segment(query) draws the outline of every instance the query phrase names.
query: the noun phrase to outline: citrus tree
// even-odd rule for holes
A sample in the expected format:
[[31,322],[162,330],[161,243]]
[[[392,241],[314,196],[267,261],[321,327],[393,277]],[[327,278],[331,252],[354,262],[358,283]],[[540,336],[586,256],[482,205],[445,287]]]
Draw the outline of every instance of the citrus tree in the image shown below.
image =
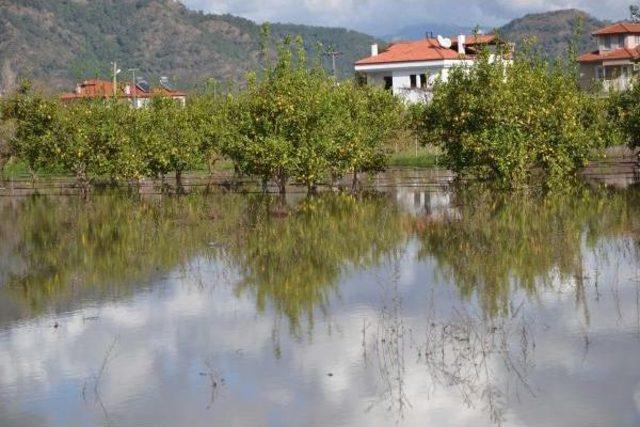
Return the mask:
[[46,141],[53,128],[59,105],[56,101],[48,99],[33,91],[29,82],[23,82],[17,92],[2,104],[2,118],[4,126],[13,126],[14,132],[7,140],[7,150],[12,156],[25,162],[33,177],[38,170],[55,162],[55,158],[51,157]]
[[163,178],[170,172],[175,173],[177,187],[182,188],[182,176],[183,172],[193,169],[202,162],[201,140],[194,122],[193,112],[171,98],[157,97],[152,100],[150,107],[137,111],[139,127],[138,148],[143,155],[146,175]]
[[321,69],[309,67],[301,39],[292,44],[291,39],[286,39],[279,45],[276,63],[266,68],[260,79],[250,75],[247,90],[233,98],[230,111],[231,121],[236,133],[228,141],[226,151],[241,172],[261,177],[265,181],[274,180],[282,194],[286,191],[286,186],[291,178],[304,184],[311,190],[326,177],[329,167],[329,154],[333,141],[336,111],[332,105],[333,81],[327,77]]
[[607,145],[610,136],[606,124],[607,112],[598,99],[580,90],[574,75],[569,68],[560,64],[552,64],[535,57],[520,55],[512,62],[492,59],[487,52],[483,52],[474,66],[454,69],[446,82],[436,82],[433,101],[425,111],[421,127],[423,142],[437,144],[443,149],[448,167],[459,173],[494,179],[507,186],[521,186],[541,172],[547,183],[556,182],[578,170],[586,164],[596,150]]
[[132,126],[132,110],[128,105],[109,100],[81,101],[59,108],[55,116],[52,130],[44,140],[48,150],[57,160],[64,170],[74,175],[82,191],[86,193],[91,182],[97,178],[106,178],[116,181],[124,179],[139,178],[143,172],[142,156],[133,144],[134,136]]
[[334,108],[339,111],[338,118],[335,123],[335,141],[331,155],[332,174],[334,178],[348,173],[352,174],[352,190],[356,190],[359,174],[365,172],[373,173],[382,171],[386,168],[388,159],[388,141],[397,135],[397,131],[402,127],[405,108],[401,102],[389,92],[376,87],[359,85],[355,81],[342,83],[335,91],[335,97]]

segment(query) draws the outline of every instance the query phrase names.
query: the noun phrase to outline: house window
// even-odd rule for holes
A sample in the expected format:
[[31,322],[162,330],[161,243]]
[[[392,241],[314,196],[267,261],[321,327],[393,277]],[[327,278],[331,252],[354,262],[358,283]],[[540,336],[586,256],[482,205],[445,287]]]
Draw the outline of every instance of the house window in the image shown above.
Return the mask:
[[604,48],[608,50],[611,49],[611,38],[610,36],[606,36],[602,38],[604,39],[603,40]]
[[624,48],[625,46],[625,36],[623,35],[619,35],[618,38],[618,48]]
[[604,79],[604,71],[603,67],[599,66],[597,66],[595,70],[595,77],[597,81],[599,81]]
[[417,75],[410,75],[410,86],[412,89],[417,88]]
[[385,90],[391,90],[393,87],[393,78],[390,76],[385,76],[384,79],[384,84],[385,82],[384,88],[385,86]]
[[426,88],[428,85],[428,79],[427,74],[421,74],[420,77],[421,86],[422,88]]

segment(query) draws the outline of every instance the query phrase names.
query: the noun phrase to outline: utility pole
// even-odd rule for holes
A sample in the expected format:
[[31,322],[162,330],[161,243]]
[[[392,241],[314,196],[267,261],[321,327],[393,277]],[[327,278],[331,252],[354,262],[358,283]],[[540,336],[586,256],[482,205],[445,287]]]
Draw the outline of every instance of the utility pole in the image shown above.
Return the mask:
[[326,56],[330,56],[332,59],[332,68],[333,76],[337,78],[337,70],[336,61],[337,57],[341,56],[344,54],[343,53],[332,49],[332,50],[325,53],[323,54]]
[[121,71],[121,70],[117,68],[117,63],[115,60],[113,63],[112,61],[113,71],[113,95],[115,99],[117,96],[117,76]]
[[137,91],[136,72],[139,70],[136,68],[132,68],[128,70],[132,73],[132,82],[131,89],[133,92],[133,104],[134,108],[137,108]]

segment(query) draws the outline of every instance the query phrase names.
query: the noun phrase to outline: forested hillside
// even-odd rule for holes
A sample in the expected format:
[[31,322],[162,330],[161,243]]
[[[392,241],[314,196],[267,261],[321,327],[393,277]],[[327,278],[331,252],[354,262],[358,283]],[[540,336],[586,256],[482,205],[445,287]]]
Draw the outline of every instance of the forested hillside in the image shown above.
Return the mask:
[[[246,71],[254,69],[257,64],[260,41],[260,26],[248,20],[228,15],[214,15],[193,11],[174,0],[3,0],[0,9],[0,89],[10,89],[20,77],[26,77],[46,84],[53,91],[70,87],[75,80],[98,76],[109,77],[109,61],[117,60],[122,69],[139,68],[139,73],[153,80],[164,74],[172,78],[178,83],[189,86],[211,78],[224,81],[241,79]],[[287,34],[303,36],[309,49],[315,49],[319,43],[344,53],[338,60],[339,74],[351,75],[353,62],[367,53],[374,37],[344,29],[275,24],[271,28],[275,39]]]
[[[22,77],[32,79],[53,92],[71,88],[76,80],[110,76],[110,61],[116,60],[126,74],[130,68],[138,68],[138,73],[153,81],[162,76],[170,76],[178,85],[189,87],[212,78],[221,81],[240,81],[245,73],[258,65],[260,42],[260,26],[251,21],[230,15],[214,15],[190,10],[176,0],[2,0],[0,11],[0,91],[7,91]],[[499,29],[503,37],[522,46],[525,39],[535,38],[542,53],[551,58],[565,55],[577,22],[583,23],[579,46],[580,52],[594,49],[590,33],[606,23],[578,10],[564,10],[524,16],[511,22]],[[284,24],[272,24],[274,40],[289,35],[301,35],[310,51],[316,49],[320,42],[326,50],[335,49],[343,54],[338,59],[338,73],[344,77],[353,75],[352,63],[368,54],[370,44],[376,40],[369,35],[343,29]],[[330,60],[325,56],[325,65],[329,68]]]
[[577,24],[580,22],[582,27],[580,33],[578,48],[581,53],[596,49],[595,43],[591,36],[592,32],[607,24],[607,22],[598,20],[585,12],[573,9],[536,14],[531,14],[512,21],[498,30],[500,34],[508,40],[515,42],[517,46],[522,47],[526,39],[534,39],[536,43],[535,47],[540,53],[549,58],[556,58],[566,55]]

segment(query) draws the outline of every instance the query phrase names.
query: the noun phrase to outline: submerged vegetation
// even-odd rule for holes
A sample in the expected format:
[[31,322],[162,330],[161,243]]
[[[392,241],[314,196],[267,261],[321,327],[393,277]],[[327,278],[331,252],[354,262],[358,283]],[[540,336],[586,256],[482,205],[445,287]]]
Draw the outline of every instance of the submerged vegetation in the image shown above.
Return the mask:
[[[85,195],[93,182],[137,183],[144,178],[160,179],[174,173],[178,190],[182,187],[183,172],[213,168],[220,159],[233,166],[235,172],[260,179],[265,190],[270,181],[284,194],[289,184],[303,185],[313,194],[320,185],[332,186],[348,177],[355,192],[362,174],[382,171],[389,165],[423,167],[442,165],[463,176],[493,180],[505,187],[521,187],[542,182],[552,185],[566,181],[608,146],[626,144],[638,147],[640,130],[639,88],[606,98],[580,90],[574,63],[549,63],[533,54],[519,53],[513,61],[501,60],[503,53],[481,52],[474,66],[453,69],[447,81],[435,82],[432,101],[426,106],[407,106],[386,90],[352,81],[338,81],[325,73],[319,59],[308,60],[302,40],[283,39],[274,55],[270,48],[268,26],[264,29],[263,69],[248,76],[246,87],[223,90],[214,86],[191,96],[185,107],[167,98],[155,97],[148,108],[137,110],[111,99],[66,104],[41,96],[24,83],[18,92],[2,102],[0,137],[0,168],[10,159],[25,166],[33,176],[52,171],[75,176],[79,187]],[[398,139],[416,141],[412,156],[398,155]],[[438,156],[419,153],[417,141]]]
[[230,159],[238,172],[275,182],[282,194],[290,182],[303,184],[312,192],[320,184],[332,184],[349,173],[355,190],[359,173],[383,171],[387,161],[387,144],[400,126],[403,109],[400,101],[382,89],[360,86],[352,82],[339,82],[325,74],[320,64],[312,64],[307,61],[302,42],[285,39],[279,46],[276,59],[271,63],[269,50],[264,50],[265,64],[262,74],[250,76],[246,89],[227,91],[209,90],[190,98],[186,106],[164,97],[154,98],[149,108],[136,110],[114,100],[86,101],[65,105],[34,93],[27,84],[3,104],[2,114],[3,122],[16,128],[13,136],[8,139],[8,155],[26,164],[32,174],[53,169],[75,176],[81,190],[88,191],[90,183],[101,180],[134,182],[145,177],[162,179],[170,173],[175,174],[179,188],[183,172],[214,164],[220,158]]
[[608,99],[594,96],[581,90],[571,69],[564,64],[551,64],[536,57],[520,54],[511,62],[495,59],[483,52],[474,67],[454,69],[447,82],[436,83],[433,101],[425,109],[421,135],[424,142],[434,144],[442,148],[446,165],[456,172],[485,179],[494,179],[506,186],[516,187],[531,183],[533,178],[540,178],[549,183],[556,183],[584,167],[600,149],[616,144],[618,132],[613,126],[608,113]]

